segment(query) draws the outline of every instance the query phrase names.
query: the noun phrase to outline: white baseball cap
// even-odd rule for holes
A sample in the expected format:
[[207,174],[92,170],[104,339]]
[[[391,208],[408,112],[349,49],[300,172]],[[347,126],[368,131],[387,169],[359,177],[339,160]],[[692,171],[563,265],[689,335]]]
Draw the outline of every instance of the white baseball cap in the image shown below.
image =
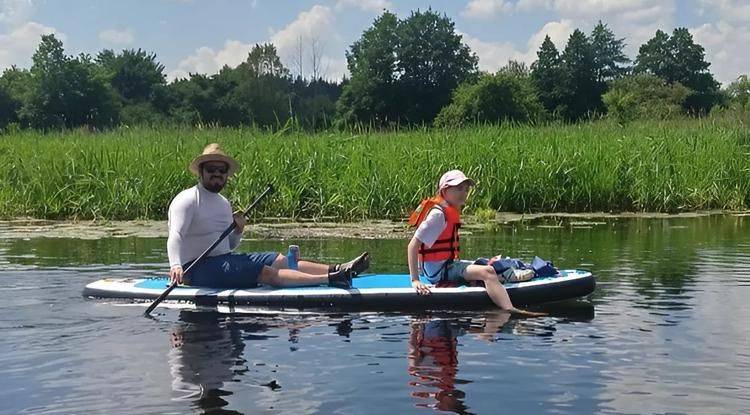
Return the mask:
[[464,182],[470,182],[470,185],[474,186],[477,183],[472,179],[467,177],[462,171],[458,170],[450,170],[442,175],[439,182],[438,191],[442,190],[449,187],[457,186]]

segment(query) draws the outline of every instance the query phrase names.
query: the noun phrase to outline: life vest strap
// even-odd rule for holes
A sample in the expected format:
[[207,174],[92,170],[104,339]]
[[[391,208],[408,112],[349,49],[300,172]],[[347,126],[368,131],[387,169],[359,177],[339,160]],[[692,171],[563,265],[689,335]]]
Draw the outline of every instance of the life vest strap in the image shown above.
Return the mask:
[[419,253],[422,254],[427,254],[439,252],[459,252],[460,250],[459,248],[455,248],[451,246],[450,247],[428,248],[420,248]]

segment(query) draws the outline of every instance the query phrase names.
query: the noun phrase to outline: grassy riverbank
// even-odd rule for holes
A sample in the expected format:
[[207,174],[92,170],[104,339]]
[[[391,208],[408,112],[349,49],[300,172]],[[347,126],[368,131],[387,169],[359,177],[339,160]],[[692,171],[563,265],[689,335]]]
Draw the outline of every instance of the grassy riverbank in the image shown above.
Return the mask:
[[705,209],[747,209],[750,205],[750,130],[739,121],[722,119],[635,123],[622,126],[607,121],[567,126],[478,127],[456,131],[427,130],[364,134],[336,133],[305,134],[301,133],[272,134],[249,129],[120,129],[105,133],[78,131],[45,134],[25,131],[0,134],[0,162],[3,178],[0,182],[0,217],[147,219],[165,219],[168,203],[178,191],[196,182],[185,168],[207,142],[219,141],[243,166],[225,194],[236,204],[243,207],[271,181],[279,192],[261,206],[256,213],[266,216],[331,218],[337,220],[403,217],[423,197],[431,194],[441,173],[450,168],[460,168],[480,182],[468,205],[469,212],[482,214],[486,209],[521,212],[558,211],[639,211],[672,212]]

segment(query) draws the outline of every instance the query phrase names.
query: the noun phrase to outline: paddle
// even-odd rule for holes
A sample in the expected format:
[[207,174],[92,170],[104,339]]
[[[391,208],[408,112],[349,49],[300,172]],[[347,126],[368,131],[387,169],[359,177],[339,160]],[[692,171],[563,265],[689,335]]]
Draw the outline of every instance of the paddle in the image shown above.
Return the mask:
[[[191,263],[191,265],[184,270],[183,275],[186,275],[192,268],[192,267],[206,256],[235,229],[236,224],[233,220],[232,223],[219,237],[219,238]],[[150,313],[154,310],[159,303],[165,299],[174,288],[179,284],[175,280],[144,312],[144,316],[149,317]],[[265,191],[255,199],[255,200],[244,212],[245,218],[250,213],[263,198],[274,191],[273,186],[269,184]]]

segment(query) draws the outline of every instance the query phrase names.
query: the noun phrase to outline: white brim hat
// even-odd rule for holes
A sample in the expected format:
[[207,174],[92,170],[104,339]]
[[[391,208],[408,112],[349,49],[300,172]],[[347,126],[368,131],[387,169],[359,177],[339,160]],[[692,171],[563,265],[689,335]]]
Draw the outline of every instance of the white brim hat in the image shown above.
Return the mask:
[[438,187],[438,191],[442,190],[449,187],[457,186],[467,181],[473,186],[476,184],[474,180],[466,176],[462,171],[458,170],[450,170],[442,175],[440,179]]

